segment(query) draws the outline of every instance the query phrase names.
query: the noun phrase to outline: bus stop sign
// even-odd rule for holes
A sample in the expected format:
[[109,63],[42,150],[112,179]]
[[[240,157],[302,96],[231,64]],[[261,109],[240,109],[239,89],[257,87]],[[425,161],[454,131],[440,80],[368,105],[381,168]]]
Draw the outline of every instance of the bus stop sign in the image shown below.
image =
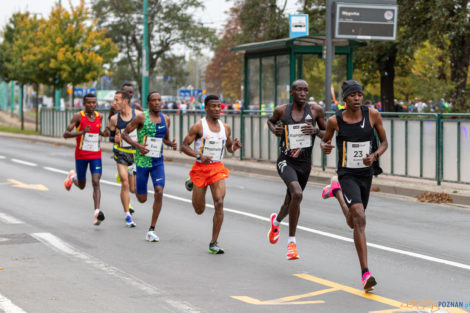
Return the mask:
[[335,24],[334,37],[339,38],[363,40],[396,40],[398,6],[395,4],[377,4],[355,3],[346,3],[336,2],[335,19]]

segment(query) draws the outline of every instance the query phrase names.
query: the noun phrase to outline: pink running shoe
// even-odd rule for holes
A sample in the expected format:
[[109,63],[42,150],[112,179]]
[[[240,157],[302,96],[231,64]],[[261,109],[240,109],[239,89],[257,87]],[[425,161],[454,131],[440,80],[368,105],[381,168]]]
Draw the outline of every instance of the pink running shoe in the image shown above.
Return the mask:
[[67,191],[71,191],[70,190],[73,184],[72,177],[76,175],[75,171],[73,170],[71,170],[68,175],[64,182],[64,186]]
[[371,276],[370,272],[366,272],[362,277],[362,281],[363,287],[365,292],[368,292],[374,289],[374,287],[377,283],[374,277],[372,276]]
[[327,199],[331,197],[334,197],[334,195],[333,191],[339,189],[341,189],[337,176],[333,176],[331,179],[331,184],[323,188],[322,193],[322,197],[323,199]]
[[277,215],[276,213],[272,213],[270,218],[271,222],[270,230],[269,230],[268,234],[268,238],[271,244],[273,244],[277,243],[278,240],[280,235],[279,232],[280,225],[276,226],[275,226],[273,222],[275,218],[276,220]]

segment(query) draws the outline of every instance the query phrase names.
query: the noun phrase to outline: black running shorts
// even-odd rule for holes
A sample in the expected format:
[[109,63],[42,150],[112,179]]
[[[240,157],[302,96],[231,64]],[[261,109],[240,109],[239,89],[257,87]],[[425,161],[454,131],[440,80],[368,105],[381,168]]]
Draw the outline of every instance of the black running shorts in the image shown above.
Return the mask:
[[277,170],[279,175],[286,185],[287,186],[294,181],[298,181],[303,191],[304,190],[308,180],[310,174],[311,168],[311,162],[299,162],[293,161],[289,158],[285,158],[281,155],[278,159],[277,164]]
[[372,175],[362,175],[364,176],[346,174],[339,176],[339,182],[341,186],[343,197],[348,207],[351,207],[353,204],[362,203],[365,209],[366,209],[369,199],[370,192],[372,180]]
[[131,166],[134,162],[134,154],[132,153],[128,153],[114,149],[114,159],[117,163],[126,165],[127,166]]

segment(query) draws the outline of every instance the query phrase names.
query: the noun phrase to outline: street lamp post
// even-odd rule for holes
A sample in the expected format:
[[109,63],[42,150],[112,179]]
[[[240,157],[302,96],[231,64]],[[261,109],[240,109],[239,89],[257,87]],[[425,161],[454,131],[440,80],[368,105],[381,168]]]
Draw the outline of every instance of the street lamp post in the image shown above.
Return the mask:
[[148,0],[143,0],[143,28],[144,26],[142,49],[143,54],[142,65],[142,91],[141,95],[142,101],[142,107],[145,108],[147,101],[146,95],[148,94],[149,84],[149,49],[148,26]]
[[[55,107],[56,109],[60,109],[61,97],[61,89],[57,88],[55,90]],[[57,75],[56,79],[56,83],[58,82],[59,78]],[[61,0],[58,0],[58,4],[61,5]]]

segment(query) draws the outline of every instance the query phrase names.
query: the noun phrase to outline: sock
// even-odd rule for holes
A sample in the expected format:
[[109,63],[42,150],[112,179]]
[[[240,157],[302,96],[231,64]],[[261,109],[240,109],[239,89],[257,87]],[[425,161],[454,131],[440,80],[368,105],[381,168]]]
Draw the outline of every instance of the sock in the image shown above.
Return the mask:
[[363,275],[367,272],[369,272],[369,270],[366,266],[366,268],[362,269],[362,275]]
[[150,226],[149,229],[149,231],[154,231],[155,230],[155,226]]
[[71,178],[70,178],[73,183],[75,182],[76,176],[71,176]]
[[132,216],[131,215],[129,212],[126,212],[126,217],[128,216]]
[[296,241],[295,236],[289,236],[288,239],[288,244],[294,242],[292,243],[296,243]]
[[274,227],[275,226],[279,226],[280,224],[281,223],[277,221],[277,218],[275,218],[273,222]]
[[99,213],[100,210],[99,209],[95,209],[95,214]]

